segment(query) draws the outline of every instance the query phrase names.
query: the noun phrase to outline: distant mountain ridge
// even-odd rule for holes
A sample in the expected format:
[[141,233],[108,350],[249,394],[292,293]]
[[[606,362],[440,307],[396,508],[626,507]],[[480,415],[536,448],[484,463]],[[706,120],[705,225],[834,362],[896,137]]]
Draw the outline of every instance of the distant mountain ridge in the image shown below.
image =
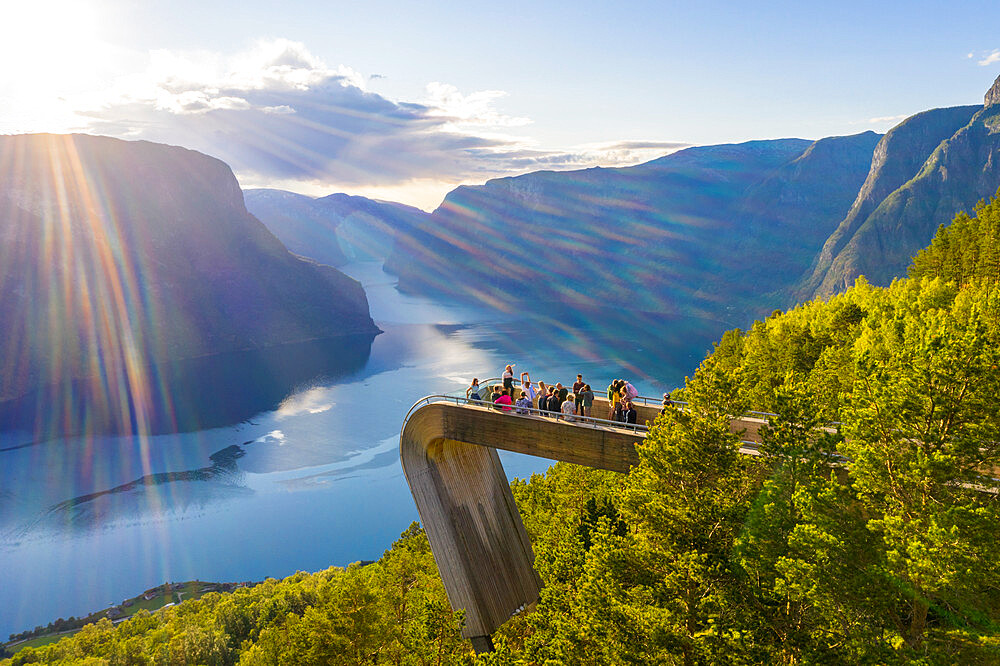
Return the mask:
[[275,189],[246,189],[244,195],[248,210],[259,219],[293,252],[332,266],[341,266],[353,260],[383,260],[392,252],[397,234],[405,234],[425,221],[429,215],[420,209],[393,202],[385,202],[340,193],[318,198]]
[[774,293],[799,277],[848,210],[866,176],[879,135],[869,132],[820,140],[784,139],[690,148],[635,167],[539,173],[493,180],[480,187],[459,186],[412,236],[400,242],[385,266],[400,276],[400,289],[435,292],[486,302],[502,308],[532,310],[552,303],[690,315],[732,323],[777,302]]
[[3,343],[3,371],[0,375],[0,399],[9,399],[38,388],[84,377],[104,376],[109,387],[119,390],[142,379],[146,364],[353,334],[374,336],[378,331],[369,315],[367,299],[359,283],[332,268],[293,256],[244,206],[243,195],[229,167],[217,159],[177,147],[83,135],[24,135],[0,137],[0,339]]

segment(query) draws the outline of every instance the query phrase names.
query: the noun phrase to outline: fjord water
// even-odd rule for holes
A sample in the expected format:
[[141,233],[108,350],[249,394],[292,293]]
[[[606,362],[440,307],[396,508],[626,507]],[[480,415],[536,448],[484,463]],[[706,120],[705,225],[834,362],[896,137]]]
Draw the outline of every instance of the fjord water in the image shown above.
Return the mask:
[[[38,440],[17,418],[24,413],[17,404],[3,407],[0,437],[0,636],[102,608],[163,582],[188,580],[251,581],[377,558],[417,515],[398,461],[398,434],[407,410],[422,395],[462,391],[472,377],[497,376],[508,361],[534,378],[571,383],[579,371],[600,393],[613,377],[630,377],[643,395],[655,395],[684,382],[725,325],[683,318],[637,317],[615,306],[589,313],[553,311],[547,318],[503,314],[402,295],[376,262],[359,262],[345,268],[366,286],[373,318],[384,332],[373,340],[339,339],[250,353],[213,356],[170,368],[171,409],[153,416],[147,437],[87,434]],[[548,468],[550,460],[501,453],[507,475],[524,477]]]

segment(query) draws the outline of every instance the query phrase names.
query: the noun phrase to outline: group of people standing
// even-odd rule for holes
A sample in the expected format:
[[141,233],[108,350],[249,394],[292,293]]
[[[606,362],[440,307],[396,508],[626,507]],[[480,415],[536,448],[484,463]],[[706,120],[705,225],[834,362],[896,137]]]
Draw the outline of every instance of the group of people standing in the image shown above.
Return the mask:
[[[555,412],[555,417],[573,421],[575,417],[591,417],[594,398],[594,393],[590,385],[583,381],[582,374],[578,374],[571,389],[558,382],[554,385],[547,385],[542,381],[537,381],[537,388],[532,382],[528,372],[522,372],[519,379],[520,389],[515,388],[513,364],[506,366],[502,376],[503,385],[492,386],[492,395],[486,396],[476,377],[466,391],[467,397],[472,400],[495,403],[504,412],[514,411],[519,414],[529,414],[531,409],[541,410],[541,416],[548,416]],[[610,407],[608,419],[628,423],[636,423],[636,411],[631,401],[639,394],[632,385],[624,380],[616,380],[607,388]]]
[[638,396],[638,391],[631,383],[623,379],[615,379],[609,385],[607,391],[609,406],[608,420],[630,423],[636,423],[637,413],[632,400]]

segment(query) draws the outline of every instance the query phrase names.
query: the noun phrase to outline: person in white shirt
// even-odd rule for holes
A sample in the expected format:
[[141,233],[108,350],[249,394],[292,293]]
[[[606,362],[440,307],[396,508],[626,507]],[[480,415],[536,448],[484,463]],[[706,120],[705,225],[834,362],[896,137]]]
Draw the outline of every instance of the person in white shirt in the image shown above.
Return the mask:
[[507,389],[512,392],[513,390],[513,378],[514,376],[512,364],[508,364],[502,374],[503,386],[506,390]]
[[526,371],[520,374],[521,389],[526,393],[529,400],[533,403],[536,395],[536,392],[533,386],[532,386],[529,373]]
[[571,421],[575,420],[573,416],[576,410],[575,398],[571,395],[561,404],[561,411],[567,421]]

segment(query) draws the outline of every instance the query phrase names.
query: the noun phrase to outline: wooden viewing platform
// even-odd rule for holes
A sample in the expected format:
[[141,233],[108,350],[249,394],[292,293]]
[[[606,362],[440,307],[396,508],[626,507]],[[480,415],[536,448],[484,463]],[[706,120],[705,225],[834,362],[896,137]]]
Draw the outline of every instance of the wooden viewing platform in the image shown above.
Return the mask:
[[[430,396],[413,405],[400,432],[400,452],[402,465],[453,610],[465,609],[463,636],[470,639],[478,653],[492,650],[491,636],[506,620],[538,601],[542,582],[533,567],[533,551],[497,453],[499,449],[625,473],[638,459],[635,447],[646,435],[646,425],[617,424],[599,418],[567,420],[544,416],[536,409],[526,415],[501,411],[487,403],[477,403],[449,396]],[[732,420],[732,428],[746,443],[743,452],[755,455],[763,418],[741,417]],[[652,423],[661,407],[637,404],[638,424]],[[606,399],[595,399],[593,413],[602,417],[608,412]]]

